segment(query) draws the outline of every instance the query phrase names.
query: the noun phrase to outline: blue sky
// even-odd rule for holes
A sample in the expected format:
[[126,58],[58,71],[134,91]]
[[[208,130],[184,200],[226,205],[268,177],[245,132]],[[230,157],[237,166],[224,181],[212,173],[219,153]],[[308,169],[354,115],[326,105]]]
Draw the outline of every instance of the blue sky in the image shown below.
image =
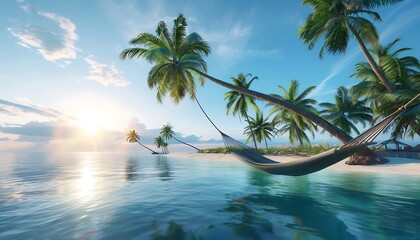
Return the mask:
[[[212,46],[212,54],[207,58],[209,74],[225,81],[241,72],[260,77],[252,84],[253,89],[266,93],[278,93],[277,85],[288,87],[291,79],[299,80],[302,89],[312,86],[318,86],[311,96],[320,102],[332,101],[337,86],[352,86],[357,80],[348,78],[353,72],[355,63],[365,60],[353,39],[345,55],[334,56],[326,54],[321,61],[318,57],[319,44],[310,52],[297,35],[298,29],[310,12],[310,8],[301,6],[301,1],[290,1],[286,4],[279,1],[168,1],[147,0],[55,1],[4,0],[0,9],[0,45],[2,60],[0,70],[0,151],[33,150],[94,151],[107,151],[132,150],[135,146],[124,143],[126,130],[135,128],[147,144],[157,135],[161,126],[166,123],[173,125],[175,131],[186,140],[208,145],[221,138],[206,120],[194,102],[188,99],[174,106],[168,98],[162,105],[156,102],[154,90],[148,89],[145,78],[151,65],[142,60],[121,61],[117,55],[128,46],[127,42],[141,32],[154,32],[157,22],[164,19],[171,28],[173,19],[181,12],[188,20],[190,32],[196,31]],[[381,14],[383,21],[376,23],[382,43],[388,43],[396,38],[402,38],[397,47],[412,47],[410,55],[418,57],[420,52],[419,44],[420,8],[418,1],[412,0],[376,10]],[[243,140],[242,132],[245,124],[237,118],[226,115],[224,95],[228,90],[207,81],[204,87],[198,87],[198,97],[209,114],[224,132]],[[317,134],[315,140],[319,142],[328,141],[330,136]],[[288,137],[282,136],[277,141],[285,142]]]

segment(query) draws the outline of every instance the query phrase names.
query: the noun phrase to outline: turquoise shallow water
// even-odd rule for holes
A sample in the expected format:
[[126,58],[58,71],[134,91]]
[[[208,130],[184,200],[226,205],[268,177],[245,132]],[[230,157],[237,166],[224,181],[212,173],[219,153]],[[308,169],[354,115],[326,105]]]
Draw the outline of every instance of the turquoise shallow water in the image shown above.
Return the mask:
[[420,239],[420,177],[395,175],[335,173],[327,170],[301,177],[273,176],[253,169],[240,162],[207,161],[203,160],[175,159],[169,157],[131,153],[77,153],[65,154],[43,153],[0,153],[0,239]]

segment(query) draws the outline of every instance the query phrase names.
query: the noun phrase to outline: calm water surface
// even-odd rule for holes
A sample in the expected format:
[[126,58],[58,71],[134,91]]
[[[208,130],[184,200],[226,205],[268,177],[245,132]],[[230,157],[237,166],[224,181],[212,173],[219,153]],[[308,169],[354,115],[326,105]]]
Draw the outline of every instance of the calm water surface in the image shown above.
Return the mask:
[[0,239],[420,239],[420,177],[395,175],[340,173],[325,170],[311,175],[299,177],[275,176],[253,169],[243,163],[184,159],[174,159],[166,156],[144,155],[133,153],[77,153],[65,154],[43,153],[0,153]]

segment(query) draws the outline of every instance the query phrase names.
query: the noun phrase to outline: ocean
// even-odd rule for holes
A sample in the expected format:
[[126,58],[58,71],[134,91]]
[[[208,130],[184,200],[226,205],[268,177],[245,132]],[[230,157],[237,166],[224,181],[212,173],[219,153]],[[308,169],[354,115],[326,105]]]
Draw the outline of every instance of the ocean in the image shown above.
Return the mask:
[[0,153],[0,239],[420,239],[420,177],[406,175],[334,172],[327,169],[310,175],[295,177],[270,175],[250,167],[241,162],[187,159],[178,159],[162,155],[148,155],[141,153]]

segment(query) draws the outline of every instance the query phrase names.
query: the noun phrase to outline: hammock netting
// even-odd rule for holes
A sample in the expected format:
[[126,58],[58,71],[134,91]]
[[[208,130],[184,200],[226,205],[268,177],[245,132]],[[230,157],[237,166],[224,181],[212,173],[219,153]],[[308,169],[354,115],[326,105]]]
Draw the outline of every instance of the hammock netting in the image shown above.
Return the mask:
[[303,175],[315,172],[321,170],[338,162],[348,157],[372,144],[373,140],[403,111],[417,98],[420,97],[420,93],[414,97],[414,98],[381,121],[358,136],[338,148],[331,149],[322,153],[308,157],[295,157],[290,161],[282,163],[275,161],[264,156],[255,151],[253,148],[237,140],[222,132],[212,121],[208,116],[196,98],[197,104],[210,122],[217,130],[221,134],[225,147],[240,160],[254,167],[272,174],[295,176]]

